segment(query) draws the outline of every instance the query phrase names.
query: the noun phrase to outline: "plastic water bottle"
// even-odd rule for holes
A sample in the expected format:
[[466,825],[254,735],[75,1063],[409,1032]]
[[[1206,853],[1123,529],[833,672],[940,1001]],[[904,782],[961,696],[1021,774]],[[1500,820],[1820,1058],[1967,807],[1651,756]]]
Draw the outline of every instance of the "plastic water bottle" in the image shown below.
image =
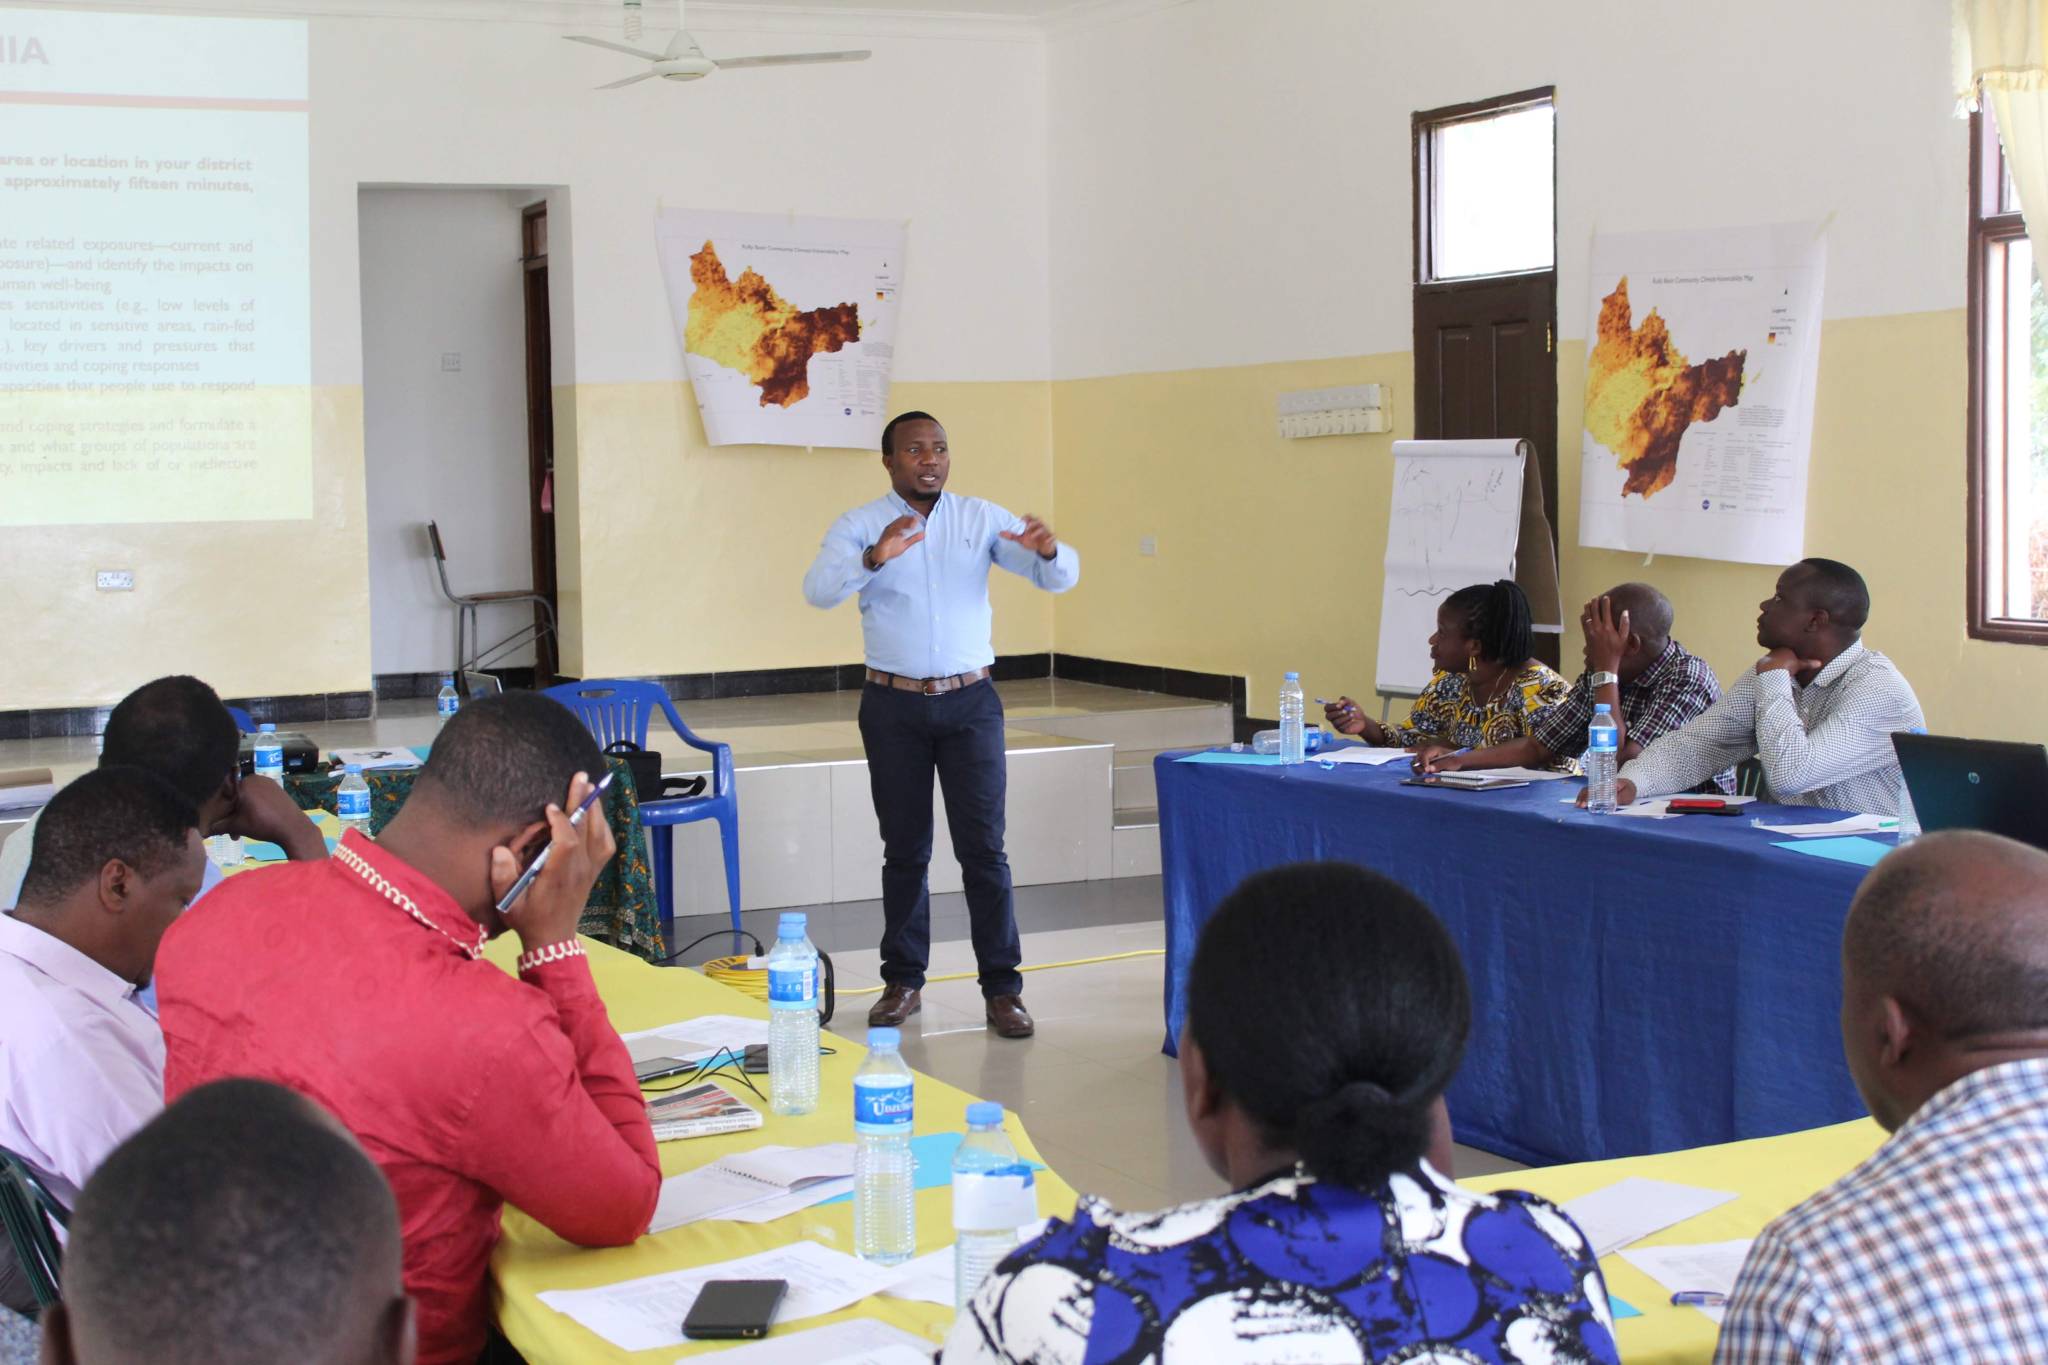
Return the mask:
[[770,1107],[778,1115],[804,1115],[816,1110],[819,1094],[818,954],[806,934],[807,918],[802,912],[786,912],[780,916],[778,938],[767,959],[770,1016],[769,1057]]
[[1305,712],[1304,695],[1297,672],[1286,672],[1279,696],[1280,757],[1283,764],[1299,764],[1305,761],[1305,742],[1304,738]]
[[[1278,755],[1281,751],[1281,732],[1277,729],[1255,731],[1251,743],[1251,752],[1263,755]],[[1305,755],[1313,755],[1330,746],[1330,735],[1318,726],[1305,728],[1303,735],[1303,751]]]
[[1587,808],[1594,813],[1614,813],[1617,809],[1616,777],[1618,753],[1618,731],[1607,703],[1597,703],[1588,733],[1588,745],[1584,758],[1588,795]]
[[283,749],[274,724],[266,723],[259,726],[259,732],[253,744],[253,768],[255,775],[269,778],[282,785],[284,777]]
[[353,826],[367,825],[370,818],[370,792],[360,765],[350,764],[345,766],[343,779],[336,791],[336,814],[343,823]]
[[869,1054],[855,1074],[854,1114],[856,1137],[854,1206],[854,1250],[861,1259],[892,1266],[911,1259],[915,1251],[914,1160],[910,1144],[914,1120],[914,1078],[899,1053],[900,1030],[877,1026],[866,1033]]
[[443,674],[441,686],[436,698],[438,726],[445,726],[448,721],[457,714],[460,706],[460,698],[454,686],[452,674]]
[[[1922,831],[1911,797],[1909,788],[1902,770],[1900,780],[1898,802],[1897,846],[1905,846],[1918,838]],[[1913,726],[1909,732],[1918,735],[1926,735],[1926,726]]]
[[1038,1218],[1033,1169],[1021,1160],[1002,1129],[1003,1108],[994,1102],[975,1102],[966,1107],[968,1130],[952,1161],[952,1218],[955,1237],[956,1310],[964,1311],[983,1279],[1018,1243],[1018,1228]]

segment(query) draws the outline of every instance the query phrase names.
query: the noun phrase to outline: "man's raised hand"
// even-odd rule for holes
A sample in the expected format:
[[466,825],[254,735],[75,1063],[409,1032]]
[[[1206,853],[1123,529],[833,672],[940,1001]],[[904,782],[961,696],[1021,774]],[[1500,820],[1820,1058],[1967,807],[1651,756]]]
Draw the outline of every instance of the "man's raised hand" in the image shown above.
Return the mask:
[[872,547],[868,556],[871,567],[879,569],[881,565],[898,556],[923,539],[925,534],[922,521],[914,515],[905,514],[889,524]]
[[1026,515],[1019,531],[1002,531],[1001,538],[1019,543],[1046,559],[1054,558],[1057,551],[1057,540],[1052,530],[1036,516]]

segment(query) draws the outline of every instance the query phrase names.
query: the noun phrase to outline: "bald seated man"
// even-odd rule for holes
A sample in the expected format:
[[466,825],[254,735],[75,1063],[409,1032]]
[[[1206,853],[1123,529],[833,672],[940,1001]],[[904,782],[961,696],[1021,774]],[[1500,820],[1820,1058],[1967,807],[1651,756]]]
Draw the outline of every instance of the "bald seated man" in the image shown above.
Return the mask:
[[89,1182],[71,1220],[62,1273],[63,1302],[45,1312],[42,1365],[413,1365],[417,1354],[413,1307],[402,1286],[400,1225],[396,1203],[378,1167],[341,1125],[311,1100],[267,1082],[236,1078],[200,1087],[182,1097],[114,1152]]
[[[1528,734],[1498,745],[1461,752],[1448,745],[1425,746],[1412,761],[1416,772],[1441,772],[1521,766],[1548,769],[1560,758],[1577,759],[1585,752],[1595,704],[1607,703],[1619,729],[1620,761],[1627,762],[1659,736],[1679,728],[1711,706],[1721,694],[1713,669],[1671,637],[1675,611],[1661,591],[1646,583],[1628,581],[1587,602],[1582,612],[1585,669],[1565,699],[1536,716]],[[1708,787],[1734,792],[1731,768],[1709,780]]]
[[1948,832],[1929,835],[1883,859],[1864,880],[1852,903],[1843,939],[1843,1043],[1849,1070],[1872,1115],[1892,1135],[1864,1165],[1772,1223],[1756,1241],[1740,1275],[1719,1340],[1719,1365],[1760,1365],[1764,1362],[2048,1361],[2048,1019],[2048,853],[1986,833]]

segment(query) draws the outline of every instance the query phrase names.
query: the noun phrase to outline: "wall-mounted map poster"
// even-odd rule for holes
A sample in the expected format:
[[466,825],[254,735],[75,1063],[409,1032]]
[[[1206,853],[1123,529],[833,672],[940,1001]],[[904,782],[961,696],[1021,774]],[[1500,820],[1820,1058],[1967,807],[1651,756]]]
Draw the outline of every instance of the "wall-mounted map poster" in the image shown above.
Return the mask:
[[1803,557],[1806,492],[1818,364],[1825,249],[1820,225],[1808,223],[1747,228],[1596,236],[1591,253],[1592,307],[1583,421],[1580,538],[1583,546],[1782,565]]
[[749,443],[877,449],[887,411],[906,234],[903,223],[686,210],[664,210],[656,218],[657,245],[690,378],[710,445]]

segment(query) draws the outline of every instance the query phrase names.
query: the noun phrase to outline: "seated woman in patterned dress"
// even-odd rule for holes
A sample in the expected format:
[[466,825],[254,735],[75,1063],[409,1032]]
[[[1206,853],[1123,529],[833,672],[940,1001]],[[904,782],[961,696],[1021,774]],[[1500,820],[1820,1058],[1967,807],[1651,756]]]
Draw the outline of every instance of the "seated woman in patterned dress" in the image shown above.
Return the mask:
[[[1500,745],[1528,734],[1534,717],[1567,697],[1571,683],[1532,656],[1532,611],[1524,592],[1510,580],[1465,587],[1451,594],[1438,611],[1436,632],[1428,639],[1435,673],[1415,702],[1405,725],[1388,727],[1370,717],[1348,696],[1326,705],[1326,719],[1340,733],[1361,737],[1374,746],[1412,748],[1433,745],[1465,749]],[[1570,760],[1559,760],[1556,767],[1570,767]]]
[[1429,910],[1399,884],[1350,864],[1290,865],[1254,875],[1224,901],[1203,931],[1190,972],[1188,1018],[1178,1046],[1186,1116],[1200,1150],[1233,1192],[1155,1213],[1121,1213],[1084,1194],[1070,1223],[1057,1220],[992,1270],[957,1321],[941,1358],[948,1365],[1145,1361],[1233,1365],[1284,1360],[1434,1360],[1482,1363],[1618,1361],[1604,1280],[1585,1237],[1558,1208],[1530,1194],[1469,1192],[1448,1179],[1449,1125],[1441,1098],[1462,1057],[1471,1006],[1457,947]]

